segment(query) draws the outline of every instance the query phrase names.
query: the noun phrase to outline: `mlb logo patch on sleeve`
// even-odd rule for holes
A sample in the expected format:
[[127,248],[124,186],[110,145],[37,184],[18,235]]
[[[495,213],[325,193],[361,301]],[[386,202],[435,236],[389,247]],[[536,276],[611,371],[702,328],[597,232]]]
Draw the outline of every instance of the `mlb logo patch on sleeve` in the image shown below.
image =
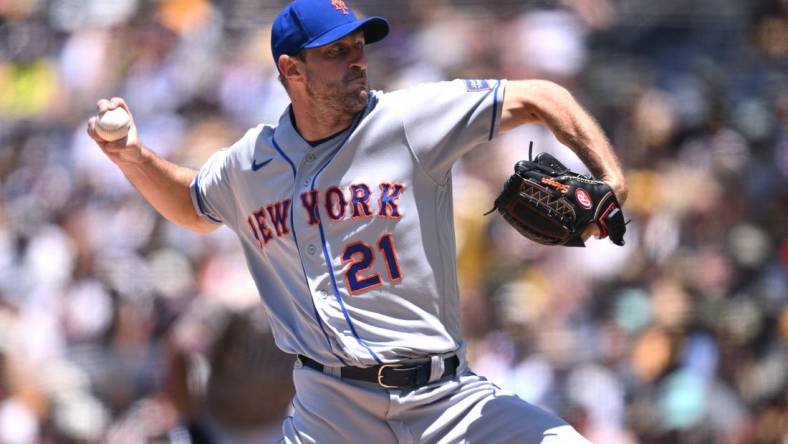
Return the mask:
[[484,91],[491,89],[487,80],[472,80],[468,79],[470,80],[465,80],[466,84],[467,91],[471,92]]

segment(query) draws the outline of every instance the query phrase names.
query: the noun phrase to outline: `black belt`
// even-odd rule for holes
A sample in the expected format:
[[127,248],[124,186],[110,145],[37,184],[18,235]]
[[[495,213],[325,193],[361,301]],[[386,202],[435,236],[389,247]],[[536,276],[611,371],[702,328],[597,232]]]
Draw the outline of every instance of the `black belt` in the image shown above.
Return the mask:
[[[413,388],[423,386],[430,382],[431,364],[430,358],[420,358],[403,363],[383,364],[371,367],[340,367],[340,376],[344,378],[375,383],[385,388]],[[459,366],[459,358],[454,354],[443,360],[444,371],[438,380],[450,379],[454,377]],[[307,367],[323,372],[325,366],[303,355],[298,355],[298,359]]]

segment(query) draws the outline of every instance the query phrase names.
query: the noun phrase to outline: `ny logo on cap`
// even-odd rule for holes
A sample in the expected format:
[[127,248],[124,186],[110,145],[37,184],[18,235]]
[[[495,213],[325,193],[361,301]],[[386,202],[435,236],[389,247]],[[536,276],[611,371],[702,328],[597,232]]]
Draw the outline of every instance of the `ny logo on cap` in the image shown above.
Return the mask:
[[338,11],[341,11],[344,15],[348,15],[349,13],[349,9],[346,4],[344,0],[332,0],[331,3],[334,8]]

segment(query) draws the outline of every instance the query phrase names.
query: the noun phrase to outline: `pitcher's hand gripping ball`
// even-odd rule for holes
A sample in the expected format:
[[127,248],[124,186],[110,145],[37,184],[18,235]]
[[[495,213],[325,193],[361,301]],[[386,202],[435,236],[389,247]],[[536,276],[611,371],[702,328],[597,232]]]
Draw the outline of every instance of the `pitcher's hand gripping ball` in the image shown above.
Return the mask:
[[608,237],[615,245],[623,246],[626,227],[623,214],[615,194],[606,182],[573,172],[548,153],[541,153],[531,160],[529,148],[529,160],[518,161],[515,167],[515,174],[508,179],[491,212],[497,209],[507,222],[525,236],[538,243],[548,245],[585,246],[582,234],[590,224],[597,224],[601,238]]
[[122,106],[99,113],[96,123],[95,130],[96,134],[104,140],[108,142],[113,142],[126,137],[130,129],[131,122],[131,118],[127,111]]

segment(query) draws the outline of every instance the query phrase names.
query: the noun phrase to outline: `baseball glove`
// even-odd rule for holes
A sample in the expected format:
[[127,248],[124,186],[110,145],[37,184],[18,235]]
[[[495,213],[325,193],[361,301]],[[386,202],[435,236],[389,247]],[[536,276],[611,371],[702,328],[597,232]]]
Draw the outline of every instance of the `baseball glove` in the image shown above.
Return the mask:
[[556,245],[585,247],[582,235],[587,226],[595,222],[600,229],[600,238],[608,237],[615,244],[623,247],[626,228],[623,214],[615,195],[607,183],[571,171],[549,153],[541,153],[533,160],[529,152],[529,160],[518,161],[515,167],[515,174],[508,179],[489,213],[497,209],[506,221],[525,236],[536,242],[547,245]]

